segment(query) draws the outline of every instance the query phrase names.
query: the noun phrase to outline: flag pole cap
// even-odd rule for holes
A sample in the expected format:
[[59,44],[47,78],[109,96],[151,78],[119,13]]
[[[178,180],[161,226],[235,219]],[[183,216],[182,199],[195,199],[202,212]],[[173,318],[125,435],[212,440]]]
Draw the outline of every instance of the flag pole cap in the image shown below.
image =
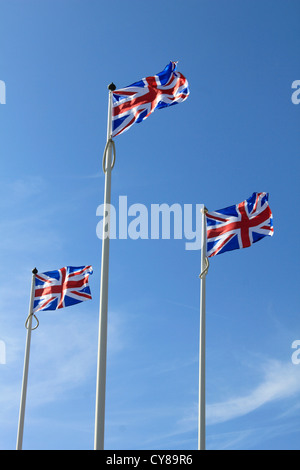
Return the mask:
[[32,271],[33,274],[37,274],[38,272],[37,268],[34,268]]
[[109,86],[108,84],[108,89],[111,91],[115,91],[116,89],[116,85],[112,82]]

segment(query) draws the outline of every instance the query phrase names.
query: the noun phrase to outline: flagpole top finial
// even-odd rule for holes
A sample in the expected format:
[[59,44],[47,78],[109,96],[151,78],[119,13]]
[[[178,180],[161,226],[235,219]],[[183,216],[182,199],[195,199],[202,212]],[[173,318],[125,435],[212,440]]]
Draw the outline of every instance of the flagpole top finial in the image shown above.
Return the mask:
[[32,271],[33,274],[37,274],[38,272],[37,268],[34,268]]
[[109,86],[108,84],[108,89],[111,91],[115,91],[116,89],[116,85],[112,82]]

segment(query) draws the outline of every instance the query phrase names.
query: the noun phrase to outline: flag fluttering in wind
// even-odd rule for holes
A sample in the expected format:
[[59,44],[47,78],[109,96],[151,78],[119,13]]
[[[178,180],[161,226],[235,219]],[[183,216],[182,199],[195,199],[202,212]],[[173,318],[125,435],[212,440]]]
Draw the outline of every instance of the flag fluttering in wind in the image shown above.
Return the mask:
[[[93,271],[91,266],[86,266],[76,267],[68,266],[57,270],[38,274],[38,271],[35,267],[32,271],[32,277],[29,313],[25,323],[27,333],[24,362],[23,376],[20,405],[17,441],[16,449],[22,451],[27,389],[30,352],[31,336],[31,332],[38,327],[39,322],[35,314],[39,311],[46,310],[53,310],[76,304],[85,300],[91,299],[91,292],[88,284],[89,276]],[[38,324],[32,328],[32,320],[33,316],[36,320]]]
[[208,272],[209,266],[208,258],[228,251],[245,248],[250,246],[260,240],[264,237],[273,235],[273,218],[271,210],[268,203],[268,193],[262,192],[254,192],[251,197],[241,203],[224,208],[216,211],[210,212],[204,206],[202,210],[202,238],[201,261],[201,273],[199,276],[201,281],[200,290],[200,316],[199,349],[199,388],[198,433],[198,450],[205,450],[206,446],[206,426],[205,409],[206,405],[205,394],[205,358],[206,290],[206,276]]
[[212,212],[206,212],[207,230],[207,256],[210,257],[229,251],[248,247],[266,236],[271,236],[274,234],[272,213],[268,203],[268,193],[261,192],[259,193],[253,193],[250,198],[238,204]]
[[[177,63],[171,61],[162,72],[150,77],[145,78],[117,91],[113,82],[108,86],[109,92],[107,127],[107,139],[103,159],[103,169],[105,176],[104,211],[108,216],[107,222],[109,226],[110,216],[109,208],[111,197],[111,173],[115,163],[115,146],[113,138],[127,130],[135,123],[139,123],[148,117],[154,110],[174,105],[185,100],[189,94],[189,87],[186,78],[180,73],[176,71]],[[109,263],[109,248],[110,238],[105,231],[105,224],[103,224],[100,293],[99,316],[99,330],[96,391],[94,450],[104,450],[105,412],[106,376],[106,364],[108,309],[108,285]]]
[[92,298],[89,283],[89,275],[93,273],[93,270],[91,266],[86,266],[76,267],[68,266],[60,269],[39,274],[36,274],[35,279],[34,301],[33,308],[34,313],[44,310],[54,310],[73,305]]
[[112,138],[129,129],[135,123],[139,123],[148,117],[155,109],[159,109],[173,105],[186,100],[189,94],[189,88],[188,81],[181,73],[176,71],[177,66],[177,62],[170,61],[163,71],[154,76],[147,77],[124,88],[113,91],[112,128]]

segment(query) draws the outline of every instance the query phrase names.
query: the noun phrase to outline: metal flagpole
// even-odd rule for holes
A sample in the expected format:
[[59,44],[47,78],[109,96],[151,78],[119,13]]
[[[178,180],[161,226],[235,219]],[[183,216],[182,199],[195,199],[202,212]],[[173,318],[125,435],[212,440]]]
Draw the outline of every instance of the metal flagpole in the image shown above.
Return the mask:
[[35,281],[35,277],[38,271],[35,267],[32,271],[32,279],[30,300],[29,309],[29,313],[25,325],[27,329],[27,336],[26,340],[25,353],[23,374],[23,378],[21,396],[18,429],[16,450],[22,450],[23,436],[24,427],[25,411],[26,400],[27,390],[28,374],[29,364],[30,351],[31,337],[31,331],[37,327],[33,328],[32,329],[33,306],[34,299]]
[[109,207],[111,199],[111,173],[114,163],[112,160],[112,151],[114,148],[114,144],[112,140],[112,94],[116,87],[112,82],[108,87],[109,91],[108,116],[107,127],[107,141],[104,153],[103,162],[103,169],[105,173],[104,208],[102,247],[101,276],[100,287],[99,327],[98,346],[98,357],[97,372],[96,395],[95,420],[94,450],[104,450],[104,444],[105,410],[106,374],[107,333],[107,319],[108,297],[109,252],[110,211]]
[[202,213],[202,236],[201,259],[201,273],[199,277],[201,281],[200,292],[200,329],[199,352],[199,397],[198,420],[198,450],[205,450],[206,441],[205,434],[205,322],[205,318],[206,314],[205,307],[206,276],[208,271],[209,264],[206,254],[206,214],[207,210],[204,206],[201,211]]

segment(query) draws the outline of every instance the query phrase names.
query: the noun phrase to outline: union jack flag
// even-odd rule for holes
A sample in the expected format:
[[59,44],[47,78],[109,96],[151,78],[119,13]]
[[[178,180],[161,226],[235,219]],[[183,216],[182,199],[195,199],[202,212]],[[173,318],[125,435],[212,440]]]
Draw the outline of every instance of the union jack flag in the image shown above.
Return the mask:
[[35,279],[35,287],[34,298],[33,313],[44,310],[54,310],[73,305],[92,298],[90,288],[88,283],[89,279],[89,275],[93,273],[92,266],[86,266],[76,267],[68,266],[54,271],[50,271],[40,274],[36,274]]
[[268,203],[268,193],[263,192],[259,193],[253,193],[251,197],[239,204],[215,211],[206,213],[207,229],[207,256],[210,257],[229,251],[248,247],[259,240],[264,237],[273,235],[273,222],[272,213]]
[[126,87],[113,92],[112,127],[112,138],[129,129],[135,123],[139,123],[148,117],[154,110],[174,105],[187,99],[189,92],[189,86],[185,77],[180,73],[176,71],[177,62],[170,62],[163,71],[154,76],[147,77]]

